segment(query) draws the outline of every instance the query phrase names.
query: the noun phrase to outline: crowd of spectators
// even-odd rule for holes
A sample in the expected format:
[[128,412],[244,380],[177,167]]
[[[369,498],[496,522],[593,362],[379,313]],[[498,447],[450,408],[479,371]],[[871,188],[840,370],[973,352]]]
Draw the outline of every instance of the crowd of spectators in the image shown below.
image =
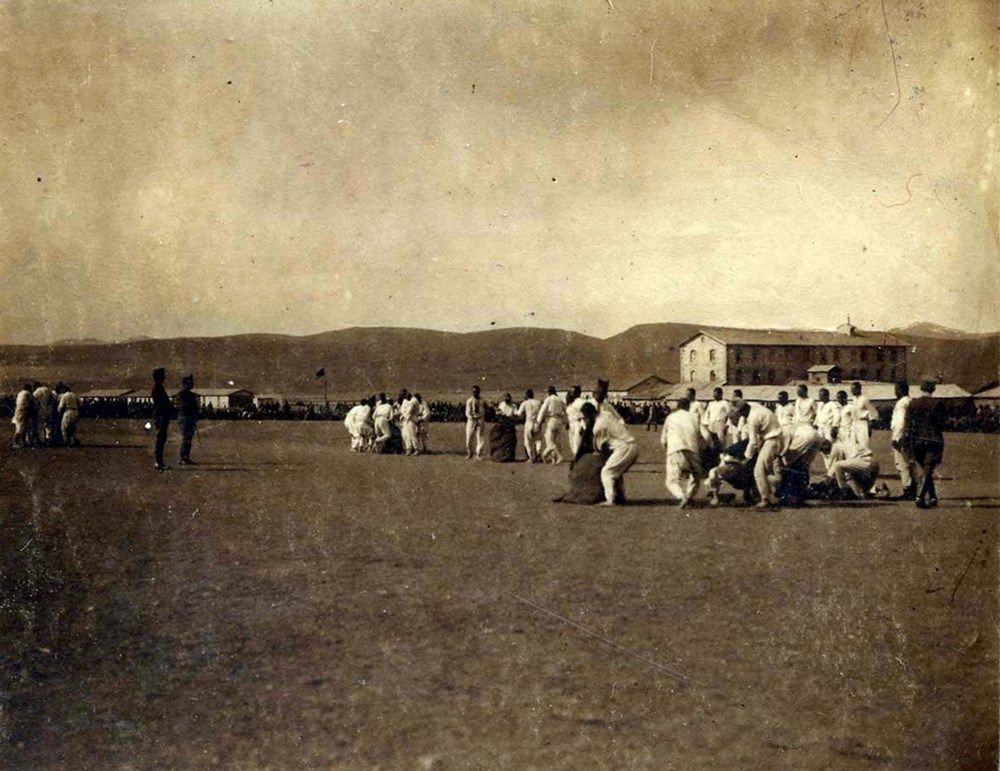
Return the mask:
[[[241,420],[323,420],[342,421],[355,402],[336,401],[327,405],[315,402],[285,402],[266,403],[250,409],[215,409],[208,405],[201,410],[205,419]],[[971,399],[945,401],[947,431],[959,432],[1000,433],[1000,405],[975,405]],[[152,405],[144,402],[128,403],[121,399],[93,400],[82,399],[80,407],[81,418],[147,419],[152,417]],[[659,403],[618,402],[613,404],[628,424],[637,425],[660,426],[670,410],[667,405]],[[464,402],[432,401],[430,405],[432,422],[465,422]],[[14,395],[2,395],[0,399],[0,417],[9,418],[14,414]],[[875,423],[876,428],[888,428],[892,407],[879,407],[879,420]],[[486,422],[496,422],[496,413],[494,405],[487,405],[485,411]]]

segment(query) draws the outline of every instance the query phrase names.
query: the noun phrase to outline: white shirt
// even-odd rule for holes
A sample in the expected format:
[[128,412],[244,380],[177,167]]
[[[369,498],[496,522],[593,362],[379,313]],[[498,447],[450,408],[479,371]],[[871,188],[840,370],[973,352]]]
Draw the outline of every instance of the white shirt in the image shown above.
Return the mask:
[[358,419],[362,406],[363,405],[356,405],[349,410],[346,415],[344,421],[345,427],[350,431],[354,429],[358,423]]
[[418,418],[422,421],[430,421],[431,417],[431,409],[429,403],[425,401],[421,401],[419,404]]
[[829,458],[831,465],[836,461],[857,459],[871,461],[873,458],[873,453],[870,447],[865,447],[851,440],[839,440],[833,444]]
[[860,394],[852,398],[851,402],[853,409],[853,415],[855,420],[876,420],[878,416],[877,412],[866,395]]
[[601,448],[606,443],[612,451],[635,443],[634,437],[628,432],[623,421],[617,420],[609,412],[601,412],[596,418],[593,431],[595,448]]
[[692,399],[688,411],[695,419],[698,426],[706,421],[705,412],[705,406],[702,402]]
[[545,398],[540,409],[536,420],[540,423],[552,418],[565,420],[567,415],[567,408],[565,403],[562,398],[555,394],[551,394]]
[[620,422],[624,423],[624,420],[614,406],[606,400],[598,405],[597,404],[598,413],[607,415],[610,418],[616,419]]
[[724,425],[730,414],[730,403],[724,400],[712,401],[707,405],[706,412],[707,424],[715,430]]
[[838,402],[830,400],[826,402],[817,402],[816,416],[815,423],[817,427],[823,427],[830,428],[840,426],[840,416],[841,408]]
[[894,406],[890,423],[891,437],[892,441],[898,442],[902,439],[905,420],[906,411],[911,400],[910,395],[905,395],[898,399]]
[[360,425],[371,421],[372,417],[372,407],[368,404],[362,404],[357,406],[358,411],[356,417],[355,424]]
[[61,412],[78,411],[79,406],[77,396],[72,391],[67,391],[62,394],[59,400],[58,409]]
[[467,420],[476,421],[481,421],[484,419],[483,402],[481,398],[473,397],[469,397],[466,402],[465,413]]
[[375,420],[392,418],[393,410],[393,405],[388,402],[381,402],[374,407],[373,416]]
[[507,417],[514,417],[517,413],[517,407],[511,402],[502,401],[497,405],[497,410],[500,415]]
[[45,415],[50,412],[53,400],[53,392],[46,386],[42,385],[37,388],[33,394],[38,404],[39,410],[42,415]]
[[519,406],[516,414],[523,417],[526,424],[534,423],[541,407],[541,402],[534,398],[530,398],[524,400]]
[[854,404],[850,402],[840,406],[839,414],[840,418],[839,425],[841,432],[848,431],[852,428],[854,421]]
[[789,402],[783,405],[779,403],[775,404],[774,413],[776,416],[780,425],[784,426],[792,424],[794,421],[794,417],[795,405]]
[[585,403],[591,403],[596,409],[600,409],[595,400],[589,397],[579,396],[573,402],[567,405],[567,416],[570,422],[579,423],[583,421],[582,412],[582,408]]
[[752,404],[746,420],[746,429],[749,442],[745,454],[748,458],[752,456],[758,451],[765,440],[781,437],[781,427],[774,412],[763,406],[756,404]]
[[419,413],[420,405],[414,398],[410,398],[403,401],[401,405],[400,416],[405,421],[415,421]]
[[795,423],[782,427],[782,455],[785,463],[790,466],[802,461],[808,468],[818,451],[823,439],[821,435],[810,425],[806,423]]
[[814,424],[816,420],[816,402],[812,399],[808,397],[798,397],[794,403],[794,415],[793,422],[798,423],[806,423],[810,425]]
[[665,447],[668,455],[677,452],[688,451],[696,453],[700,451],[702,439],[699,425],[696,421],[696,417],[686,410],[677,409],[673,411],[666,417],[661,434],[661,442]]

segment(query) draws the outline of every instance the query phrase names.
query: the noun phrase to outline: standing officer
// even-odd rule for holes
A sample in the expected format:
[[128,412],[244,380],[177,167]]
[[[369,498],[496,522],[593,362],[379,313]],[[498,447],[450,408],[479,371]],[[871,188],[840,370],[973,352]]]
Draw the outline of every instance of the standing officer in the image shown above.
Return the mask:
[[179,424],[181,432],[180,462],[184,465],[196,465],[190,457],[191,445],[195,433],[200,412],[197,394],[193,393],[194,379],[192,374],[182,377],[182,388],[178,396],[179,404]]
[[157,470],[163,471],[167,468],[164,462],[164,449],[166,442],[169,424],[173,417],[173,405],[164,387],[166,371],[163,367],[153,370],[153,380],[154,384],[151,395],[153,406],[153,418],[155,433],[155,466]]

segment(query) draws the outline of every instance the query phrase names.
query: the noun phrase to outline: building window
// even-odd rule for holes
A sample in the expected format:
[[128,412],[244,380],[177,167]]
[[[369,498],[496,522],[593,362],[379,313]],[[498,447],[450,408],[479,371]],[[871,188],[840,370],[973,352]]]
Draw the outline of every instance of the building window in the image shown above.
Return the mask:
[[759,357],[759,349],[755,348],[751,349],[751,356],[752,360],[757,361]]
[[741,362],[742,360],[742,349],[738,347],[735,350],[735,361],[737,362]]
[[893,382],[897,380],[897,369],[896,367],[892,367],[890,373],[890,378]]
[[690,381],[694,381],[695,379],[695,371],[693,370],[691,370],[689,379]]
[[714,349],[710,349],[709,352],[709,362],[715,362],[716,358],[716,352]]
[[689,356],[689,358],[690,362],[694,363],[696,359],[696,352],[695,350],[691,350]]
[[770,381],[771,383],[775,382],[775,379],[776,375],[775,374],[775,370],[771,368],[768,372],[769,383]]
[[740,367],[735,370],[735,383],[742,383],[743,375],[743,371]]
[[884,350],[880,347],[876,349],[876,362],[880,362],[884,361]]
[[760,383],[761,379],[761,375],[760,370],[753,370],[752,375],[752,383]]
[[786,369],[785,373],[785,377],[786,381],[790,381],[792,379],[793,375],[792,370],[790,369]]
[[716,379],[716,371],[711,369],[710,374],[710,381],[715,383]]
[[897,351],[894,347],[893,349],[890,349],[890,358],[892,362],[896,362],[897,358]]

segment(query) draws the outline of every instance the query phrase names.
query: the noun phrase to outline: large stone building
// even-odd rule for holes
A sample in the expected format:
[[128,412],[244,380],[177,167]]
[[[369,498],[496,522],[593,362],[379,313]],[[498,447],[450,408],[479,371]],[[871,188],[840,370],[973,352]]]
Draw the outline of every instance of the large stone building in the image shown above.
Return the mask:
[[683,382],[741,385],[787,383],[794,380],[810,380],[809,371],[817,365],[837,365],[844,380],[897,381],[907,378],[906,360],[907,344],[890,334],[881,332],[861,332],[849,324],[844,324],[836,331],[752,330],[706,327],[680,345],[680,375]]

